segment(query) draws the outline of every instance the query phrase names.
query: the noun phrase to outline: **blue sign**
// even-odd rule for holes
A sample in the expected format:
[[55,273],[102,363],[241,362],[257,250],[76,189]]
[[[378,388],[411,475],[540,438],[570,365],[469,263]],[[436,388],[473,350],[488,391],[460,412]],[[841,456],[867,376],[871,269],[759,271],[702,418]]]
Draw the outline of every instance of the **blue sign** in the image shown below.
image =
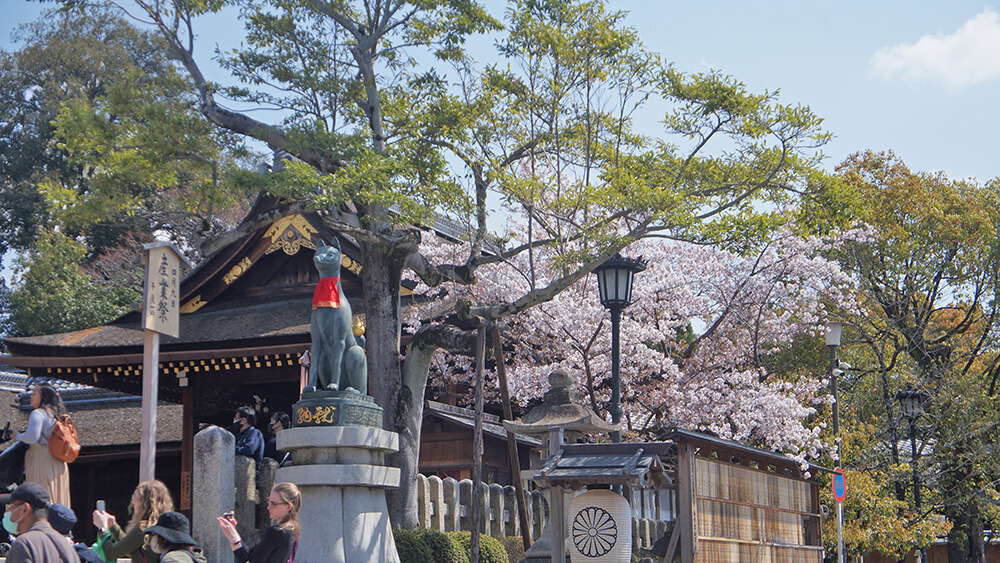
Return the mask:
[[842,471],[839,467],[834,470],[834,476],[831,485],[834,497],[838,502],[842,503],[846,496],[846,482]]

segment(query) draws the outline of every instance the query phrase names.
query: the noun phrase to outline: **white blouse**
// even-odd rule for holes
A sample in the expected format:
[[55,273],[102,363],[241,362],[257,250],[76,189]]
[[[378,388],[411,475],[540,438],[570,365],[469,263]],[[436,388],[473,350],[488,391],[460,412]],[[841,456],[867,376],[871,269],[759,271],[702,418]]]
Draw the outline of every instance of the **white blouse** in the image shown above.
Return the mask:
[[37,408],[30,412],[28,426],[24,433],[19,433],[17,439],[23,443],[32,444],[47,445],[47,441],[45,437],[49,435],[55,423],[55,418],[46,408]]

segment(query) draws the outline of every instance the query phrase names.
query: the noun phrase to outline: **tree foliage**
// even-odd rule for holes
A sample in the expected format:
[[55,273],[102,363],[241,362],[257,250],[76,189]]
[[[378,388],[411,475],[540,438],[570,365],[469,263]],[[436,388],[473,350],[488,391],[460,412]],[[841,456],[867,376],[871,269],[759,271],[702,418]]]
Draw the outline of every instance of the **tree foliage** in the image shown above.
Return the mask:
[[85,171],[81,164],[70,160],[65,150],[57,145],[53,123],[66,102],[91,103],[106,94],[108,86],[136,73],[155,77],[169,66],[154,34],[139,31],[113,10],[93,9],[86,12],[49,12],[39,21],[22,26],[14,37],[25,44],[18,51],[6,52],[0,58],[0,154],[0,208],[5,222],[0,251],[31,249],[37,229],[49,226],[49,206],[38,186],[44,183],[84,184]]
[[[997,446],[997,378],[1000,373],[1000,353],[994,341],[1000,312],[998,254],[998,182],[951,181],[942,175],[912,172],[893,154],[866,152],[851,156],[839,169],[841,180],[854,194],[855,212],[871,229],[868,236],[844,245],[837,254],[842,264],[859,282],[860,309],[847,312],[850,358],[856,367],[844,381],[850,408],[846,412],[857,421],[877,421],[876,439],[865,442],[848,461],[870,469],[872,475],[891,475],[895,478],[879,481],[900,502],[914,503],[904,467],[916,470],[924,488],[922,512],[912,515],[918,528],[931,513],[941,511],[954,524],[949,537],[951,558],[976,560],[982,552],[982,528],[992,517],[999,468],[992,452]],[[910,386],[926,395],[925,414],[917,423],[917,456],[911,456],[906,422],[896,401],[896,393]]]
[[[911,550],[930,544],[938,537],[948,533],[952,524],[942,519],[917,518],[908,502],[898,499],[884,486],[884,482],[906,478],[900,475],[893,475],[891,470],[849,471],[844,472],[848,494],[843,505],[843,534],[845,555],[850,558],[868,556],[874,552],[896,560],[903,560]],[[837,537],[836,518],[830,517],[823,524],[824,547],[827,553],[837,553]],[[821,503],[835,508],[836,502],[829,487],[821,487]]]
[[[656,239],[640,240],[627,247],[628,254],[648,259],[648,268],[636,276],[630,306],[623,311],[621,326],[621,371],[626,433],[637,439],[656,439],[677,428],[698,429],[768,449],[794,453],[801,461],[824,450],[819,440],[822,422],[817,409],[827,402],[824,377],[816,377],[815,364],[823,365],[823,355],[810,354],[804,342],[817,342],[816,327],[825,316],[825,305],[848,306],[851,299],[849,280],[836,263],[821,256],[842,239],[803,238],[781,231],[757,254],[746,256],[730,251]],[[560,367],[576,375],[579,388],[593,410],[608,417],[611,370],[611,337],[608,311],[600,304],[594,276],[586,277],[548,301],[505,319],[506,367],[513,399],[523,406],[539,399],[548,388],[547,375]],[[482,302],[502,301],[525,291],[532,279],[543,280],[558,275],[561,265],[540,252],[530,264],[527,258],[483,267],[477,285],[434,288],[418,284],[414,290],[418,295],[444,290],[451,298]],[[441,352],[432,360],[433,383],[440,388],[470,381],[473,361]],[[439,320],[440,302],[429,298],[427,306],[410,308],[406,326],[412,331]],[[422,251],[439,259],[464,251],[455,244],[438,239],[426,242]],[[691,325],[699,326],[696,337]]]
[[[138,246],[153,239],[154,233],[171,237],[195,255],[204,237],[226,230],[240,219],[251,201],[244,187],[231,181],[231,172],[244,152],[237,142],[212,127],[198,112],[192,84],[175,67],[159,34],[138,29],[116,10],[100,6],[84,11],[49,11],[37,22],[21,26],[17,38],[24,45],[0,59],[0,212],[5,220],[0,251],[11,249],[23,253],[14,295],[33,295],[31,300],[13,298],[5,308],[9,335],[31,335],[90,325],[131,301],[123,295],[142,289],[134,256]],[[100,284],[110,284],[84,300],[21,286],[41,278],[27,271],[49,267],[37,257],[60,253],[60,264],[84,267]],[[68,259],[66,247],[83,244],[87,257]],[[36,248],[35,235],[41,231],[47,239]],[[92,296],[110,299],[104,307],[91,300]],[[69,235],[55,244],[52,231]],[[64,279],[78,283],[88,275],[69,276]]]
[[50,231],[40,234],[33,250],[24,254],[16,261],[14,287],[9,296],[9,315],[5,320],[5,332],[11,336],[23,336],[67,332],[100,325],[127,311],[142,298],[140,293],[133,288],[101,284],[79,267],[88,252],[82,244],[59,233]]
[[[222,2],[122,2],[160,32],[170,56],[182,63],[197,90],[199,110],[208,120],[231,133],[256,139],[295,158],[297,163],[262,181],[284,199],[285,213],[321,208],[328,223],[359,243],[368,340],[381,343],[368,349],[369,389],[386,414],[385,426],[401,433],[401,450],[394,460],[403,468],[403,488],[393,495],[393,519],[403,527],[416,523],[411,478],[415,470],[427,352],[443,345],[468,351],[468,336],[432,327],[417,333],[407,353],[408,368],[400,366],[400,311],[397,290],[404,268],[410,268],[428,285],[477,283],[477,267],[503,261],[531,260],[540,252],[557,265],[551,276],[530,278],[522,291],[498,301],[457,304],[463,315],[493,322],[545,303],[580,280],[605,259],[636,240],[654,234],[706,243],[721,242],[746,249],[759,247],[781,219],[773,206],[758,205],[765,200],[782,207],[823,188],[824,178],[812,169],[828,136],[808,108],[780,104],[775,93],[753,94],[737,81],[719,74],[684,75],[644,49],[635,32],[601,1],[517,0],[511,4],[505,29],[479,4],[465,0],[376,1],[260,0],[239,5],[246,32],[243,46],[223,56],[224,65],[240,83],[225,92],[257,106],[285,110],[274,124],[223,107],[194,55],[197,15],[220,8]],[[439,263],[420,253],[418,224],[429,225],[444,214],[467,226],[468,254]],[[653,99],[668,107],[661,136],[650,139],[634,131],[632,117]],[[500,212],[524,216],[529,238],[514,246],[505,246],[506,233],[492,233],[487,221]],[[497,32],[499,53],[493,63],[479,64],[463,50],[468,35]],[[261,225],[249,221],[211,245],[217,249]]]

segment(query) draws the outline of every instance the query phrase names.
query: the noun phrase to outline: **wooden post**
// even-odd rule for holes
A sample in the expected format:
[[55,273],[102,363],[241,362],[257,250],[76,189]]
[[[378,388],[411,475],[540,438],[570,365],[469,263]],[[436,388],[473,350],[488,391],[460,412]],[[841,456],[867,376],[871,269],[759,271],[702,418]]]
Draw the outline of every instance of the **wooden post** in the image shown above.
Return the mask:
[[681,563],[691,563],[694,559],[694,555],[697,551],[697,539],[696,535],[697,525],[696,520],[697,516],[694,479],[696,474],[695,469],[695,458],[694,446],[687,442],[678,440],[676,445],[678,453],[677,478],[678,525],[680,529]]
[[141,435],[139,476],[140,482],[155,479],[156,433],[158,389],[159,337],[161,333],[175,338],[179,336],[179,310],[181,267],[182,261],[189,269],[191,265],[170,242],[156,242],[143,245],[145,253],[145,275],[143,305],[143,327],[145,331],[143,358],[142,431]]
[[186,377],[187,385],[182,388],[182,412],[183,419],[181,457],[180,510],[188,512],[192,511],[193,463],[193,455],[195,427],[194,414],[194,402],[195,392],[193,388],[193,381]]
[[[522,481],[516,438],[514,432],[508,431],[507,436],[508,455],[516,494],[516,499],[522,539],[525,551],[531,546],[530,531]],[[492,326],[494,353],[494,358],[496,363],[504,420],[513,420],[511,404],[502,350],[502,341],[498,326],[494,322]]]
[[[550,491],[550,517],[549,528],[551,532],[551,563],[564,563],[566,558],[565,542],[566,528],[563,486],[551,486]],[[552,427],[549,432],[549,458],[556,456],[563,447],[564,431],[562,427]]]
[[147,329],[145,333],[143,368],[142,405],[142,425],[140,449],[140,482],[155,479],[156,433],[158,390],[159,332]]
[[473,445],[473,454],[474,462],[472,474],[473,496],[473,503],[468,509],[472,511],[471,522],[470,563],[480,563],[480,532],[484,490],[482,478],[483,436],[484,385],[485,336],[486,326],[484,322],[479,327],[477,334],[475,384],[475,427]]

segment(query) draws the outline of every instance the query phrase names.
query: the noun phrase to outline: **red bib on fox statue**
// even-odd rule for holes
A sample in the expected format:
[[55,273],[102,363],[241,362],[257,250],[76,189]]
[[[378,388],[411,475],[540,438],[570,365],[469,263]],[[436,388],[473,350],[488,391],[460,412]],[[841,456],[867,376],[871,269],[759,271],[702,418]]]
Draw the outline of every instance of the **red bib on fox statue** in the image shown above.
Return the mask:
[[340,308],[340,298],[337,283],[342,279],[338,277],[326,277],[320,279],[314,291],[312,307],[313,311],[319,308]]

